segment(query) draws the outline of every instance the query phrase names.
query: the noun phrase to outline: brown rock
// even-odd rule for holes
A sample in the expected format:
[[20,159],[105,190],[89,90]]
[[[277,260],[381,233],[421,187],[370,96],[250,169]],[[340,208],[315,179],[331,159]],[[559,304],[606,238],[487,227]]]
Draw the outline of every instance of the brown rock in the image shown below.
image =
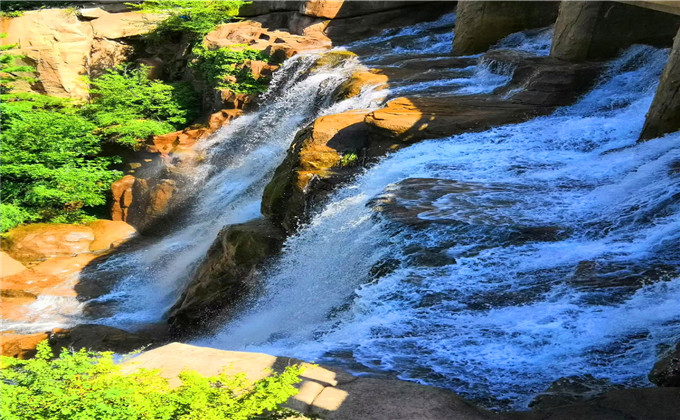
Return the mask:
[[327,387],[316,397],[311,408],[311,413],[330,420],[359,419],[444,419],[478,420],[499,418],[494,414],[480,409],[449,391],[437,388],[403,381],[366,378],[358,378],[354,381],[335,387]]
[[366,111],[357,110],[320,117],[311,125],[298,133],[289,150],[284,161],[277,169],[271,182],[266,186],[262,202],[262,213],[289,232],[294,231],[300,223],[304,222],[307,205],[318,190],[318,186],[310,188],[310,181],[323,179],[331,181],[335,175],[353,172],[356,168],[342,166],[342,155],[353,154],[358,157],[369,144],[367,127],[364,123]]
[[[39,91],[50,95],[83,99],[88,97],[88,86],[83,77],[88,73],[88,63],[93,41],[93,30],[89,22],[78,21],[76,14],[64,9],[45,9],[25,12],[19,17],[8,19],[3,18],[0,31],[9,35],[1,41],[3,45],[18,44],[18,50],[12,50],[29,58],[35,65],[40,83]],[[31,86],[22,86],[18,83],[15,90],[26,91],[31,90]]]
[[166,18],[162,15],[138,12],[126,12],[122,13],[112,13],[106,14],[91,22],[94,36],[98,38],[117,39],[147,34],[152,31],[157,27],[158,23]]
[[111,188],[113,198],[112,213],[112,221],[126,221],[128,216],[129,208],[132,203],[132,188],[135,181],[135,177],[131,175],[127,175],[122,178],[112,183]]
[[329,39],[319,32],[305,36],[295,35],[280,30],[270,31],[264,28],[262,23],[254,21],[244,21],[220,25],[206,36],[203,41],[207,47],[212,49],[224,47],[238,50],[244,44],[249,48],[255,49],[266,53],[276,60],[281,61],[301,52],[313,50],[328,49],[332,46]]
[[470,420],[493,419],[502,417],[476,408],[466,401],[449,391],[402,381],[367,378],[356,378],[346,373],[322,366],[312,365],[292,358],[271,356],[267,354],[225,351],[176,343],[171,344],[146,352],[122,364],[123,373],[130,373],[140,369],[160,369],[160,375],[170,380],[170,385],[176,387],[181,383],[177,377],[182,370],[193,370],[205,376],[214,376],[222,372],[229,374],[244,373],[249,381],[254,381],[270,375],[270,369],[278,373],[291,364],[301,364],[305,370],[301,376],[302,382],[296,386],[301,390],[288,401],[288,406],[302,413],[329,419],[363,419],[382,420],[405,419],[453,419]]
[[246,223],[228,226],[221,231],[209,250],[205,259],[197,269],[193,279],[182,295],[169,312],[169,321],[177,330],[197,332],[196,328],[206,328],[206,320],[214,321],[216,316],[228,316],[230,309],[248,295],[248,293],[258,282],[257,269],[261,264],[280,250],[284,239],[282,232],[265,219],[257,219]]
[[0,333],[1,355],[21,359],[28,359],[34,356],[36,352],[36,348],[37,344],[44,340],[48,339],[48,333],[24,334]]
[[18,261],[14,259],[5,252],[0,252],[0,278],[10,276],[26,270],[26,267]]
[[94,232],[95,237],[94,241],[90,244],[90,251],[99,251],[108,250],[121,244],[136,234],[135,228],[122,221],[98,220],[87,224]]
[[389,77],[385,74],[378,70],[370,70],[366,71],[357,71],[352,74],[349,79],[339,86],[334,95],[339,99],[348,99],[359,95],[362,90],[370,86],[375,86],[375,89],[384,89],[388,87]]
[[674,346],[676,347],[670,349],[657,361],[649,375],[650,382],[662,387],[680,387],[680,341]]
[[90,244],[95,239],[93,230],[89,227],[81,225],[61,224],[32,224],[18,227],[7,232],[2,243],[2,248],[12,257],[24,263],[37,261],[60,256],[72,256],[89,251]]
[[409,1],[370,1],[362,2],[338,0],[311,0],[303,2],[298,11],[305,15],[318,17],[328,19],[335,19],[367,15],[384,11],[412,5],[417,2]]

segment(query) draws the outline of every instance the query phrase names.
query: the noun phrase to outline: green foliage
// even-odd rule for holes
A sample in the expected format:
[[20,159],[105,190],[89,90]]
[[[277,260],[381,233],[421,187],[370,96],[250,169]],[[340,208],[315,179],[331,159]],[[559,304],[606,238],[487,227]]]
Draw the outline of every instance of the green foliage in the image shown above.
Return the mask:
[[94,353],[83,350],[73,353],[64,350],[55,360],[46,341],[39,343],[37,357],[26,361],[3,357],[0,372],[0,418],[8,420],[30,419],[73,420],[105,419],[111,420],[161,419],[174,420],[218,420],[222,419],[245,420],[267,413],[274,415],[280,410],[280,405],[298,392],[292,385],[300,382],[301,366],[289,366],[281,374],[273,375],[250,384],[243,374],[232,376],[224,374],[213,377],[204,377],[195,372],[186,371],[179,375],[183,385],[170,390],[167,380],[161,377],[158,370],[141,370],[125,376],[114,362],[112,353]]
[[90,118],[100,129],[101,134],[122,144],[134,147],[142,140],[150,136],[170,132],[183,127],[197,115],[198,100],[192,88],[187,83],[166,83],[156,80],[149,80],[147,76],[148,67],[133,68],[126,66],[119,66],[91,81],[92,87],[91,92],[92,100],[84,109],[84,114]]
[[238,13],[241,6],[248,3],[244,1],[222,0],[211,1],[193,0],[147,0],[139,4],[129,4],[143,11],[168,14],[168,18],[161,23],[156,31],[156,35],[160,36],[168,32],[182,32],[189,33],[192,38],[197,39],[206,34],[220,24],[231,21]]
[[250,69],[242,64],[247,60],[255,60],[268,61],[268,56],[262,52],[242,45],[235,45],[241,49],[237,50],[226,48],[222,48],[211,50],[207,48],[202,44],[198,44],[192,51],[197,58],[190,64],[198,69],[204,79],[211,87],[222,89],[226,88],[238,93],[256,94],[266,91],[269,81],[265,78],[255,79]]
[[21,207],[12,203],[4,203],[0,203],[0,231],[4,232],[13,228],[22,223],[32,220],[32,214]]
[[[0,46],[0,74],[0,94],[5,94],[11,90],[11,83],[20,80],[25,80],[31,82],[36,79],[21,73],[33,72],[35,69],[31,66],[15,64],[15,61],[26,58],[24,55],[7,53],[9,51],[16,48],[16,44],[6,45]],[[0,33],[0,38],[4,38],[8,35],[5,33]]]
[[340,165],[343,167],[353,166],[357,165],[358,161],[358,157],[356,153],[347,153],[342,155],[340,161]]
[[[23,214],[29,217],[11,217],[12,223],[3,223],[3,231],[25,220],[41,220],[57,222],[79,222],[86,214],[83,208],[105,205],[105,194],[112,182],[121,176],[120,172],[109,170],[109,165],[115,162],[113,158],[99,157],[101,139],[94,133],[95,125],[80,115],[35,109],[30,112],[20,113],[9,121],[2,133],[0,174],[2,178],[2,201],[12,203],[14,214]],[[7,209],[2,208],[3,218]]]

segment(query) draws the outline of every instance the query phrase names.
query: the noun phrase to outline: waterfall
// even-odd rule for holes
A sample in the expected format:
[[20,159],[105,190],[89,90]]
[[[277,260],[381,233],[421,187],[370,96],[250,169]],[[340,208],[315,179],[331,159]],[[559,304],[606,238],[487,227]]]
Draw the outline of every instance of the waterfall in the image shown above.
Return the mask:
[[97,299],[89,304],[114,303],[115,315],[96,321],[124,328],[146,323],[162,321],[163,315],[179,296],[190,279],[193,271],[205,254],[219,231],[226,225],[244,222],[260,216],[260,202],[264,187],[283,158],[297,131],[321,115],[343,109],[376,107],[380,103],[381,95],[369,90],[354,98],[338,103],[333,103],[332,94],[361,64],[356,60],[349,59],[339,67],[311,70],[321,53],[309,53],[287,60],[275,76],[268,91],[264,95],[261,110],[240,117],[208,139],[203,146],[207,159],[195,170],[192,187],[197,191],[190,213],[177,229],[159,240],[150,240],[138,247],[136,251],[119,253],[98,266],[95,275],[102,276],[111,273],[121,279],[112,292]]
[[[287,241],[280,257],[267,271],[265,289],[240,316],[213,335],[195,342],[213,347],[281,354],[354,368],[355,372],[381,372],[403,379],[445,387],[493,408],[523,407],[554,380],[567,375],[589,374],[630,386],[644,386],[659,346],[680,338],[680,280],[676,268],[680,259],[680,204],[676,196],[680,186],[678,133],[637,145],[636,140],[669,52],[645,46],[633,46],[612,62],[596,87],[576,104],[528,122],[423,142],[392,154],[333,195],[326,206],[310,223]],[[375,208],[381,199],[389,199],[406,209],[413,209],[413,224],[404,224]],[[411,181],[433,186],[402,197]],[[530,235],[547,231],[549,238]]]

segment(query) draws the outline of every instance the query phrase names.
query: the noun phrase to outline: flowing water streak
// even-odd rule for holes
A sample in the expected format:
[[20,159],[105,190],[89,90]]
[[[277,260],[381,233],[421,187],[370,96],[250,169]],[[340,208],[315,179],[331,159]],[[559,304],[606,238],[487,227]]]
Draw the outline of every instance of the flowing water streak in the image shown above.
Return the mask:
[[[494,408],[525,407],[532,397],[561,376],[589,373],[619,383],[644,386],[658,346],[680,338],[679,275],[680,205],[674,197],[680,186],[680,176],[669,168],[680,159],[679,133],[637,145],[636,141],[668,51],[635,45],[613,63],[600,84],[575,105],[525,123],[421,143],[392,154],[336,195],[312,223],[287,241],[283,254],[269,272],[263,295],[248,310],[217,334],[197,342],[215,347],[282,354],[331,363],[344,363],[336,355],[350,356],[368,369],[392,372],[403,379],[447,387]],[[418,217],[440,222],[421,229],[405,228],[378,217],[366,204],[396,181],[419,177],[464,181],[479,186],[475,194],[448,193],[426,203],[432,208]],[[602,272],[601,283],[635,277],[641,267],[675,267],[656,281],[649,280],[615,287],[580,286],[575,271],[581,262],[594,261]],[[553,241],[512,241],[500,234],[516,226],[557,226],[568,234]],[[412,257],[413,249],[436,250],[457,262],[428,267]],[[371,277],[369,271],[388,258],[400,260],[394,271]]]

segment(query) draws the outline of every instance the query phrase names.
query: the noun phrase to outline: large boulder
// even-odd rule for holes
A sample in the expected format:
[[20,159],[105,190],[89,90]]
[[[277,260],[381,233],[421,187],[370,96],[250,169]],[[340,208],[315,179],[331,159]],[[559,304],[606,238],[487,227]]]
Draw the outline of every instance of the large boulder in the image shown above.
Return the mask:
[[529,405],[534,410],[545,410],[591,399],[614,389],[621,389],[622,386],[613,384],[611,381],[604,379],[599,379],[588,374],[586,375],[564,377],[554,381],[546,391],[535,397]]
[[18,227],[7,232],[3,235],[2,249],[15,259],[25,263],[43,260],[48,258],[68,256],[72,256],[90,251],[90,245],[95,239],[94,231],[90,227],[82,225],[56,224],[44,224],[32,224]]
[[241,224],[227,226],[220,232],[208,252],[205,259],[196,270],[192,280],[179,299],[169,311],[169,321],[176,331],[189,331],[198,332],[198,329],[210,327],[210,321],[229,316],[235,305],[241,302],[258,284],[258,269],[271,257],[278,253],[285,239],[282,231],[265,219],[257,219]]
[[680,387],[680,341],[674,346],[676,347],[670,349],[654,366],[652,370],[649,374],[649,381],[661,387]]
[[17,44],[17,49],[12,52],[26,56],[25,62],[36,67],[38,82],[33,84],[21,83],[15,84],[15,90],[22,91],[32,90],[54,96],[75,98],[82,100],[88,98],[88,84],[84,76],[95,76],[105,69],[121,63],[131,55],[132,49],[126,40],[130,37],[138,36],[152,31],[164,16],[138,12],[110,13],[100,9],[88,12],[80,20],[78,14],[68,9],[43,9],[24,12],[21,16],[12,18],[2,17],[0,24],[0,30],[8,36],[2,40],[2,45]]
[[477,420],[501,418],[495,414],[481,410],[449,391],[437,388],[402,381],[355,377],[341,371],[321,366],[308,364],[299,360],[262,354],[219,350],[177,343],[173,343],[144,353],[122,364],[122,371],[127,373],[142,369],[160,369],[160,375],[170,380],[171,387],[181,385],[177,375],[188,368],[206,376],[213,376],[223,372],[230,374],[244,373],[250,382],[269,376],[271,371],[280,372],[290,364],[300,364],[305,369],[301,376],[302,382],[295,386],[301,391],[289,399],[287,405],[301,413],[325,419],[364,419],[381,420],[404,419],[456,419]]

